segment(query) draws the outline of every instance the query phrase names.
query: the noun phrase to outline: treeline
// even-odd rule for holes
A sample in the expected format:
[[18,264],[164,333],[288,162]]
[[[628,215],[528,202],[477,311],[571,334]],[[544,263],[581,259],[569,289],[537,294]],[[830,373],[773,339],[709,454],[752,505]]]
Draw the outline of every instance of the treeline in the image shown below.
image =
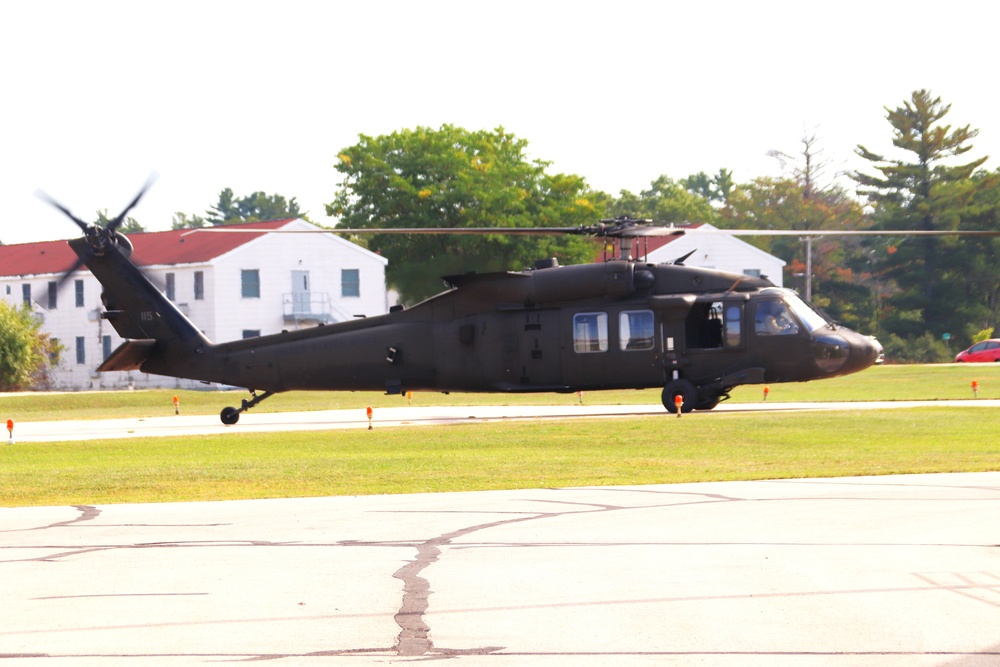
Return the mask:
[[[951,107],[925,90],[917,90],[897,108],[886,108],[887,137],[894,147],[893,155],[884,155],[859,144],[855,151],[869,166],[849,174],[832,173],[815,134],[803,136],[797,153],[770,152],[781,165],[782,175],[738,183],[727,168],[675,178],[662,174],[637,194],[626,190],[614,195],[592,189],[580,175],[548,173],[549,162],[527,158],[527,142],[502,129],[470,131],[447,124],[437,129],[419,127],[376,137],[361,135],[357,144],[341,150],[335,167],[342,178],[325,212],[349,227],[586,226],[601,218],[625,216],[668,222],[709,222],[719,227],[794,230],[1000,230],[1000,173],[983,170],[986,158],[963,161],[978,132],[968,126],[955,128],[943,122]],[[1000,306],[1000,271],[995,270],[1000,240],[982,237],[839,237],[812,241],[812,301],[846,326],[878,335],[894,360],[940,361],[996,328]],[[415,302],[442,290],[440,276],[465,272],[523,268],[541,256],[557,256],[564,264],[592,261],[593,245],[585,239],[511,236],[378,236],[353,238],[389,258],[387,279],[405,302]],[[295,200],[259,192],[239,198],[227,187],[205,216],[175,214],[174,228],[302,216]],[[807,244],[794,237],[751,237],[747,240],[787,261],[784,283],[805,292]]]
[[[783,166],[783,175],[738,183],[725,167],[713,175],[699,173],[676,179],[663,175],[638,194],[622,190],[617,196],[592,190],[581,176],[547,173],[548,162],[526,158],[526,142],[503,130],[469,132],[446,124],[439,129],[419,128],[376,137],[362,135],[358,143],[342,150],[336,167],[343,179],[326,213],[353,227],[569,226],[594,223],[595,219],[625,215],[667,222],[709,222],[719,227],[803,230],[877,229],[894,230],[1000,230],[1000,173],[982,170],[986,158],[962,161],[978,131],[967,127],[954,128],[942,122],[951,107],[925,90],[917,90],[898,107],[885,110],[894,154],[883,155],[858,144],[856,151],[868,168],[845,175],[830,174],[815,136],[804,136],[798,154],[771,153]],[[849,327],[879,335],[895,360],[940,361],[996,327],[1000,302],[1000,271],[995,270],[1000,240],[990,237],[839,237],[812,242],[812,301]],[[521,268],[540,256],[557,256],[565,262],[591,261],[594,247],[576,238],[539,241],[532,238],[499,236],[486,238],[375,236],[366,241],[390,260],[388,279],[409,302],[440,290],[438,276],[461,272]],[[805,287],[806,244],[793,237],[760,237],[753,243],[787,261],[785,285]]]

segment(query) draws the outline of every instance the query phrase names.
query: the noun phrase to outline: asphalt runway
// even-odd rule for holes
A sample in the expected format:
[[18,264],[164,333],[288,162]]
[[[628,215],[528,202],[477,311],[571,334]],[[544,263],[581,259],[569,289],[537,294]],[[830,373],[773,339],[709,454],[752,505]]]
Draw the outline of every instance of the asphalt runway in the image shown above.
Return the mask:
[[[367,428],[369,424],[365,409],[267,413],[250,411],[242,414],[237,425],[224,427],[217,415],[176,415],[142,418],[24,422],[15,419],[14,442],[42,442],[118,438],[151,437],[332,429]],[[662,418],[671,417],[661,405],[610,405],[571,404],[558,406],[444,406],[379,408],[374,411],[372,423],[374,428],[457,423],[468,423],[515,419],[654,416]],[[898,409],[935,406],[962,409],[1000,408],[1000,399],[973,400],[800,403],[724,403],[711,411],[689,413],[681,418],[700,419],[734,412]]]
[[0,509],[0,663],[6,665],[177,665],[258,662],[280,665],[371,665],[447,659],[469,665],[569,665],[652,664],[730,666],[983,666],[1000,664],[1000,472],[904,476],[225,502]]

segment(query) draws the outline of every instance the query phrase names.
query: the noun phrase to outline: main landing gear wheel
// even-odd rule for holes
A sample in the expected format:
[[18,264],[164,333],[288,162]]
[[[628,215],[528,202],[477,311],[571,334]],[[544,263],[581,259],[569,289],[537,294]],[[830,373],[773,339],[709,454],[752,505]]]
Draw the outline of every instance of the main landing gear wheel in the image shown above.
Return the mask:
[[233,407],[226,407],[221,411],[220,418],[224,425],[235,425],[239,419],[240,411]]
[[675,401],[677,396],[681,396],[682,400],[681,413],[688,413],[692,411],[698,401],[698,393],[697,389],[693,383],[684,379],[678,379],[670,381],[665,387],[662,394],[662,400],[663,404],[668,411],[672,413],[676,413],[676,405]]

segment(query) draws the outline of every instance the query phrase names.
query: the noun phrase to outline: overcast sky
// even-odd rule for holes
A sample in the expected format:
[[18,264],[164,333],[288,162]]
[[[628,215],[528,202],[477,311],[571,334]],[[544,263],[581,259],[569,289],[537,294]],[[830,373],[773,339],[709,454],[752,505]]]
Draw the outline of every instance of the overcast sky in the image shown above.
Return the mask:
[[623,189],[639,192],[662,173],[675,178],[729,167],[738,182],[781,172],[767,150],[798,151],[803,134],[815,132],[832,170],[861,167],[852,151],[859,142],[878,152],[891,151],[891,131],[883,108],[898,106],[920,87],[953,105],[947,121],[980,129],[973,156],[991,155],[987,168],[1000,166],[1000,97],[993,75],[1000,4],[990,2],[860,1],[572,2],[438,2],[198,1],[146,2],[37,2],[4,3],[0,9],[0,76],[3,80],[0,125],[0,180],[5,208],[0,241],[14,243],[72,237],[77,228],[33,195],[40,188],[89,221],[100,208],[116,215],[154,171],[159,180],[132,215],[150,230],[168,229],[174,212],[203,214],[228,186],[240,197],[258,190],[295,198],[314,221],[329,224],[323,205],[332,200],[340,179],[334,167],[338,151],[366,135],[448,123],[473,130],[503,127],[528,142],[530,157],[552,162],[549,171],[581,174],[592,187],[614,194]]

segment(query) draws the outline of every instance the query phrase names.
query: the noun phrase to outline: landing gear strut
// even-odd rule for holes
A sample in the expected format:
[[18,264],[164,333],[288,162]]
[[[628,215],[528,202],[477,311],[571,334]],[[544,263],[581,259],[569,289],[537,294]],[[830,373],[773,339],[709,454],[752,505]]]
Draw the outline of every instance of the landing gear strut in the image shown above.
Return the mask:
[[271,391],[264,392],[262,395],[258,396],[255,390],[250,390],[252,398],[249,400],[243,398],[240,409],[232,407],[226,407],[221,411],[220,418],[223,424],[228,425],[234,425],[239,421],[239,414],[255,406],[275,393]]

